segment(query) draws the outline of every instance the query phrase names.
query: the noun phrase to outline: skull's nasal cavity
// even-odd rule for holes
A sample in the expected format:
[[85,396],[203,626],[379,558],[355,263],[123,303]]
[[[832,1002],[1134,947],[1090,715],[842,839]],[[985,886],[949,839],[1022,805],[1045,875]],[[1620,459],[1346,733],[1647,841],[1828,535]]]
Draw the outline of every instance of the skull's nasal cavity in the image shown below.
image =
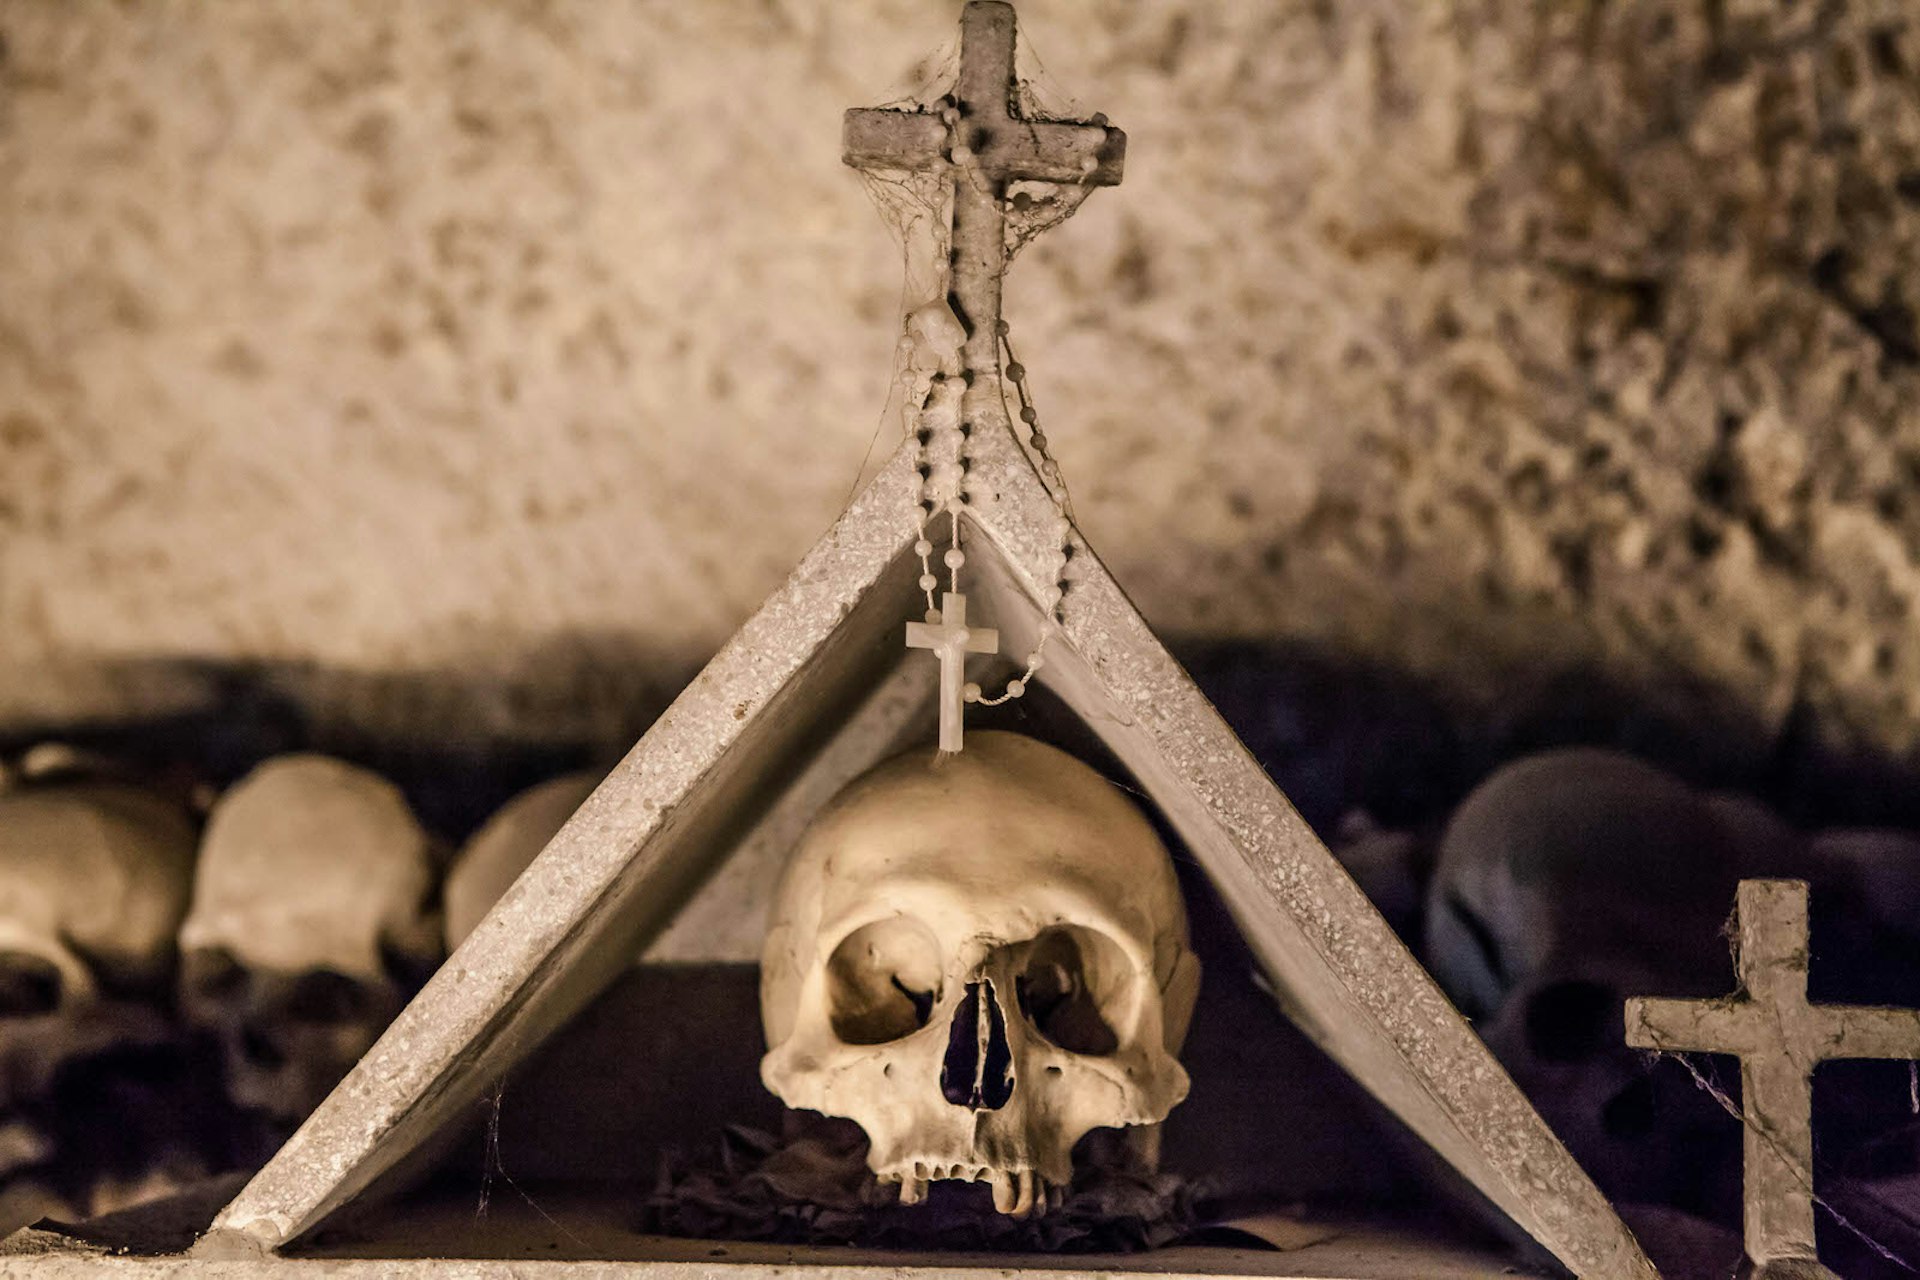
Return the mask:
[[941,1090],[947,1101],[956,1106],[990,1110],[1004,1107],[1013,1093],[1012,1059],[1007,1035],[1006,1020],[990,979],[968,983],[950,1027],[949,1043],[941,1071]]

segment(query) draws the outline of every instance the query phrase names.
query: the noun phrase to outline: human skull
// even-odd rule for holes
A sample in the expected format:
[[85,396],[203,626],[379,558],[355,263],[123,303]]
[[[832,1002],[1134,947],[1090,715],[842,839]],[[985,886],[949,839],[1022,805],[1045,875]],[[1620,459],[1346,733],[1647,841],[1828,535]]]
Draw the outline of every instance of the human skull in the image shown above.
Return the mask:
[[1708,795],[1634,758],[1608,751],[1575,748],[1531,756],[1497,771],[1459,806],[1442,836],[1428,898],[1426,956],[1430,970],[1605,1193],[1707,1210],[1710,1197],[1737,1194],[1737,1149],[1716,1140],[1724,1118],[1678,1063],[1649,1061],[1624,1042],[1622,1004],[1627,995],[1696,996],[1730,989],[1733,974],[1722,926],[1740,878],[1787,872],[1800,865],[1801,841],[1763,806],[1737,797]]
[[194,828],[181,806],[132,786],[80,782],[26,786],[0,793],[0,1185],[17,1170],[56,1155],[29,1114],[62,1072],[112,1049],[163,1042],[169,1032],[160,1008],[171,973],[175,935],[188,906],[196,840]]
[[438,858],[435,846],[394,786],[366,770],[320,755],[293,755],[267,761],[220,798],[210,814],[189,915],[181,931],[183,1009],[192,1024],[217,1036],[234,1102],[284,1122],[307,1115],[368,1048],[440,958],[440,925],[432,904]]
[[957,756],[918,752],[885,763],[844,790],[805,832],[776,890],[762,963],[763,1082],[790,1106],[853,1119],[869,1137],[868,1166],[908,1204],[924,1198],[930,1180],[985,1181],[998,1211],[1023,1217],[1071,1181],[1074,1143],[1093,1128],[1155,1125],[1187,1095],[1188,1077],[1176,1058],[1192,1013],[1200,977],[1171,860],[1146,819],[1094,770],[1050,746],[1013,734],[980,731]]

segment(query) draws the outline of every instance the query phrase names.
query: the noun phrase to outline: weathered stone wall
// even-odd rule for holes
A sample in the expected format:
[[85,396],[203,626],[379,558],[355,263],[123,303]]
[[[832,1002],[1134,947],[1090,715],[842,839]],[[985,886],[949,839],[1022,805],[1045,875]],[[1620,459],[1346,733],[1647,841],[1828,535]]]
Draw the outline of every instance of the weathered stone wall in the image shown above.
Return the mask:
[[[0,0],[0,724],[169,705],[200,696],[209,667],[256,665],[338,715],[526,733],[595,731],[684,677],[776,583],[847,497],[885,397],[900,265],[856,178],[838,165],[839,110],[910,92],[951,58],[956,6],[944,2],[145,4]],[[1127,180],[1024,254],[1009,285],[1010,317],[1084,525],[1157,627],[1174,638],[1304,642],[1498,703],[1588,683],[1674,710],[1729,708],[1751,719],[1756,748],[1810,729],[1900,755],[1920,747],[1920,269],[1920,27],[1903,3],[1298,3],[1028,2],[1022,15],[1042,98],[1111,117],[1132,135]]]

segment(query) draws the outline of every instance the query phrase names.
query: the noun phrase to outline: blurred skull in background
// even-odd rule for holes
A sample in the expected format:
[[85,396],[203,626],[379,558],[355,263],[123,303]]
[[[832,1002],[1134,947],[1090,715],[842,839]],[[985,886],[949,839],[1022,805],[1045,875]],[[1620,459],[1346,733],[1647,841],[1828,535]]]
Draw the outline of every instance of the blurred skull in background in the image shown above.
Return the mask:
[[307,1116],[371,1045],[442,958],[441,927],[436,909],[439,851],[396,787],[362,768],[315,754],[269,759],[220,798],[209,817],[188,917],[181,931],[183,1012],[193,1024],[218,1038],[233,1101],[288,1126]]
[[1679,1062],[1649,1060],[1624,1042],[1622,1007],[1627,995],[1708,995],[1732,989],[1732,965],[1722,928],[1741,877],[1806,873],[1804,844],[1795,832],[1753,801],[1707,795],[1627,755],[1595,749],[1568,749],[1529,757],[1496,771],[1457,808],[1442,837],[1427,900],[1426,957],[1430,969],[1544,1116],[1608,1195],[1708,1211],[1738,1192],[1738,1134]]
[[87,1152],[61,1149],[56,1123],[74,1104],[54,1105],[54,1095],[74,1073],[102,1070],[101,1060],[121,1051],[164,1048],[173,1035],[165,1010],[175,954],[174,940],[188,906],[197,835],[185,806],[134,786],[72,779],[0,790],[0,1189],[0,1216],[12,1227],[51,1211],[89,1211],[100,1175]]

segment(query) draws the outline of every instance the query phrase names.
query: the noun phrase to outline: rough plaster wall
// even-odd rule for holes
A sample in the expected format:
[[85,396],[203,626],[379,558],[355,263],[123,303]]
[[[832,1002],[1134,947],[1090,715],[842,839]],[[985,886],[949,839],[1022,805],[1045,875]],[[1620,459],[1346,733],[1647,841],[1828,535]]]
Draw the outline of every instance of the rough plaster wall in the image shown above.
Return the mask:
[[[958,10],[944,0],[727,3],[0,4],[0,723],[193,696],[190,660],[261,662],[357,715],[570,733],[642,695],[628,669],[670,685],[710,652],[782,576],[847,497],[885,395],[900,268],[857,180],[837,164],[839,111],[913,88]],[[1754,717],[1761,744],[1794,723],[1904,754],[1920,744],[1920,334],[1920,35],[1903,4],[1623,3],[1028,3],[1021,14],[1053,102],[1107,112],[1132,135],[1126,181],[1023,255],[1008,290],[1014,330],[1087,531],[1167,635],[1306,641],[1491,696],[1522,697],[1578,670],[1675,707],[1730,706]]]

